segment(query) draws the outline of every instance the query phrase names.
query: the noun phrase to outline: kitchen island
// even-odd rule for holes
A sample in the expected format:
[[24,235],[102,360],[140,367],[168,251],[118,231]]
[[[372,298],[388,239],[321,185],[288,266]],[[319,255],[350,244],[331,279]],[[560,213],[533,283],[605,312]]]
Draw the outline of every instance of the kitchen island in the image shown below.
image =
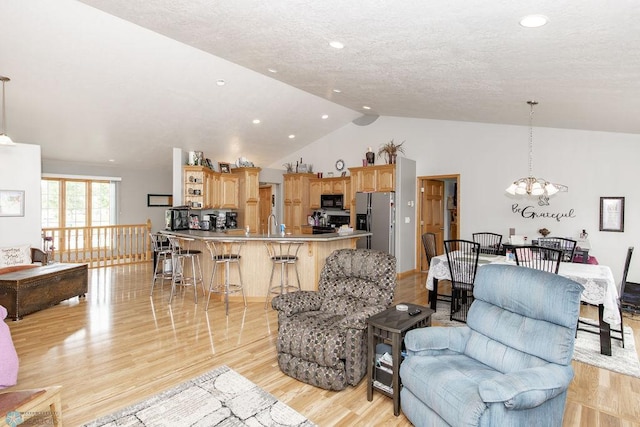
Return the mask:
[[[190,244],[190,249],[197,249],[202,251],[201,259],[202,271],[207,290],[213,268],[213,264],[205,243],[206,239],[219,241],[231,239],[245,241],[241,254],[241,266],[245,295],[248,301],[264,301],[267,294],[272,266],[272,262],[268,255],[266,244],[270,242],[287,241],[299,241],[303,243],[298,254],[298,268],[302,290],[317,290],[319,278],[327,256],[337,249],[350,248],[355,248],[357,240],[362,237],[371,236],[370,232],[356,231],[346,234],[333,233],[317,234],[273,234],[269,235],[251,233],[247,235],[243,230],[231,230],[227,232],[214,232],[199,230],[189,230],[173,231],[165,230],[161,233],[194,239]],[[297,283],[294,268],[289,268],[289,284]],[[231,283],[238,283],[237,269],[231,268]],[[280,277],[280,270],[277,266],[274,276],[273,284],[279,283]],[[223,279],[223,269],[218,269],[216,281],[220,283]],[[241,294],[231,295],[230,300],[241,300]]]

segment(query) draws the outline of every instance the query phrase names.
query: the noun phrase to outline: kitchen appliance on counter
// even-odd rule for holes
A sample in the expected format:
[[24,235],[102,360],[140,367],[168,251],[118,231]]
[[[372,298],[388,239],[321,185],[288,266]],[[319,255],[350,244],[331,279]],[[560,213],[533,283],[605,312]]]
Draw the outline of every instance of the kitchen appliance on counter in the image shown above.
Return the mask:
[[355,198],[356,204],[355,208],[356,214],[356,230],[372,232],[372,236],[357,239],[357,248],[377,249],[395,256],[395,192],[362,193],[358,191]]
[[236,212],[226,212],[226,217],[225,228],[228,229],[234,229],[238,228],[238,213]]
[[165,229],[173,231],[178,230],[184,230],[189,229],[189,212],[188,207],[184,206],[180,206],[169,209],[165,211]]

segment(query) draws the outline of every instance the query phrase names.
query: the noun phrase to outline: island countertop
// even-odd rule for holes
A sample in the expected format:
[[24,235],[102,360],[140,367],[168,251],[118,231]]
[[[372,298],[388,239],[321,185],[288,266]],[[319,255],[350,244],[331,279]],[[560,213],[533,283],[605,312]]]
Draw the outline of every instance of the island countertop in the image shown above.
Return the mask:
[[285,240],[309,242],[326,242],[371,236],[372,233],[364,231],[355,231],[347,233],[295,234],[287,234],[283,235],[279,233],[269,235],[265,234],[253,233],[247,234],[241,229],[224,232],[217,232],[201,230],[178,230],[174,231],[166,230],[161,231],[162,233],[202,240],[224,240],[228,239],[254,241],[278,241]]
[[[333,251],[346,248],[355,248],[358,238],[370,236],[370,232],[358,231],[342,234],[336,233],[314,234],[261,234],[251,233],[246,235],[243,229],[226,232],[214,232],[202,230],[163,230],[162,233],[192,239],[188,247],[202,251],[199,256],[206,289],[211,282],[224,283],[224,268],[218,268],[214,274],[214,263],[206,246],[207,241],[241,240],[245,242],[241,250],[240,266],[242,270],[242,279],[247,300],[252,301],[265,301],[269,287],[269,281],[274,265],[265,246],[284,241],[302,242],[298,255],[297,266],[302,290],[317,290],[320,274],[326,259]],[[286,271],[288,283],[297,283],[296,270],[289,267]],[[230,283],[239,283],[239,278],[236,267],[230,269]],[[274,271],[273,284],[277,285],[280,281],[281,270],[279,266]],[[231,303],[242,303],[241,294],[235,294],[230,297]],[[220,307],[215,301],[221,297],[212,295],[211,307]],[[193,298],[192,292],[182,292],[185,299]]]

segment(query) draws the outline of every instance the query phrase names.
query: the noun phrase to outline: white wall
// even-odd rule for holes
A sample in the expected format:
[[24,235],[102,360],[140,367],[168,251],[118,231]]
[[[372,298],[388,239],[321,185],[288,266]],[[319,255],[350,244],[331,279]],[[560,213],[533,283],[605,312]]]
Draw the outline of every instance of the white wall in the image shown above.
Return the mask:
[[42,248],[41,227],[41,201],[40,180],[41,174],[40,145],[18,144],[14,146],[0,146],[0,190],[20,190],[25,192],[24,217],[0,217],[0,247],[10,246],[20,244],[29,244],[33,247]]
[[[172,171],[168,169],[143,169],[137,170],[120,168],[116,165],[112,166],[100,166],[88,164],[50,160],[45,159],[42,163],[42,172],[56,174],[95,176],[119,177],[123,180],[119,184],[118,215],[118,224],[144,224],[148,218],[152,223],[152,230],[156,231],[164,228],[164,214],[167,207],[147,207],[147,194],[172,194]],[[38,180],[38,190],[40,185]]]
[[[393,138],[397,143],[405,140],[405,156],[416,161],[417,176],[451,174],[460,174],[460,195],[459,206],[460,238],[470,238],[474,231],[493,231],[507,236],[510,227],[515,227],[517,233],[532,237],[539,237],[537,230],[546,227],[556,236],[577,237],[581,229],[587,229],[594,254],[600,263],[612,267],[616,280],[620,280],[627,247],[640,244],[640,225],[637,220],[640,212],[637,162],[640,157],[640,135],[545,128],[534,128],[534,175],[568,186],[570,191],[551,197],[550,206],[542,207],[537,205],[537,199],[517,199],[509,197],[504,190],[513,180],[528,175],[528,153],[529,127],[390,117],[381,117],[369,126],[348,125],[330,134],[311,145],[274,163],[272,167],[280,168],[282,163],[302,157],[304,162],[314,163],[314,171],[334,171],[335,159],[342,158],[350,167],[359,166],[369,145],[376,151],[379,146]],[[599,232],[599,200],[601,196],[625,196],[625,229],[623,233]],[[568,213],[572,208],[574,217],[559,220],[539,218],[526,219],[512,212],[512,204],[522,206],[533,205],[538,213]],[[640,281],[640,256],[632,261],[629,277],[630,281]]]

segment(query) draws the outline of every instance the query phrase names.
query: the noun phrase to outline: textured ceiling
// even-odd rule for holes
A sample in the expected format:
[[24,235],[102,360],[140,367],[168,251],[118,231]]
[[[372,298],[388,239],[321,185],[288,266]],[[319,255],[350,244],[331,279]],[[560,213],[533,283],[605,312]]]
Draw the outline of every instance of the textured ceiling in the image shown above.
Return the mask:
[[[19,42],[0,40],[0,73],[12,77],[9,89],[30,94],[29,99],[11,99],[10,109],[20,116],[9,121],[9,133],[41,140],[47,127],[60,131],[58,123],[70,117],[81,120],[85,135],[70,127],[61,129],[78,150],[85,144],[101,146],[100,157],[108,156],[114,138],[126,141],[121,147],[142,156],[158,147],[178,146],[189,149],[210,140],[221,158],[233,159],[242,154],[265,165],[365,114],[527,125],[527,99],[537,99],[536,126],[634,133],[640,133],[640,30],[640,3],[636,0],[601,1],[511,0],[472,2],[462,0],[340,1],[85,0],[81,1],[0,0],[2,29],[19,34]],[[550,23],[538,29],[525,29],[517,23],[522,16],[534,13],[548,15]],[[346,44],[341,51],[328,46],[333,39]],[[38,126],[27,131],[27,110]],[[261,128],[250,125],[253,116],[262,116]],[[217,78],[228,81],[222,90],[214,85]],[[43,143],[43,154],[55,155]],[[331,115],[329,120],[317,120],[324,113]],[[286,137],[290,132],[298,136],[292,141]]]

